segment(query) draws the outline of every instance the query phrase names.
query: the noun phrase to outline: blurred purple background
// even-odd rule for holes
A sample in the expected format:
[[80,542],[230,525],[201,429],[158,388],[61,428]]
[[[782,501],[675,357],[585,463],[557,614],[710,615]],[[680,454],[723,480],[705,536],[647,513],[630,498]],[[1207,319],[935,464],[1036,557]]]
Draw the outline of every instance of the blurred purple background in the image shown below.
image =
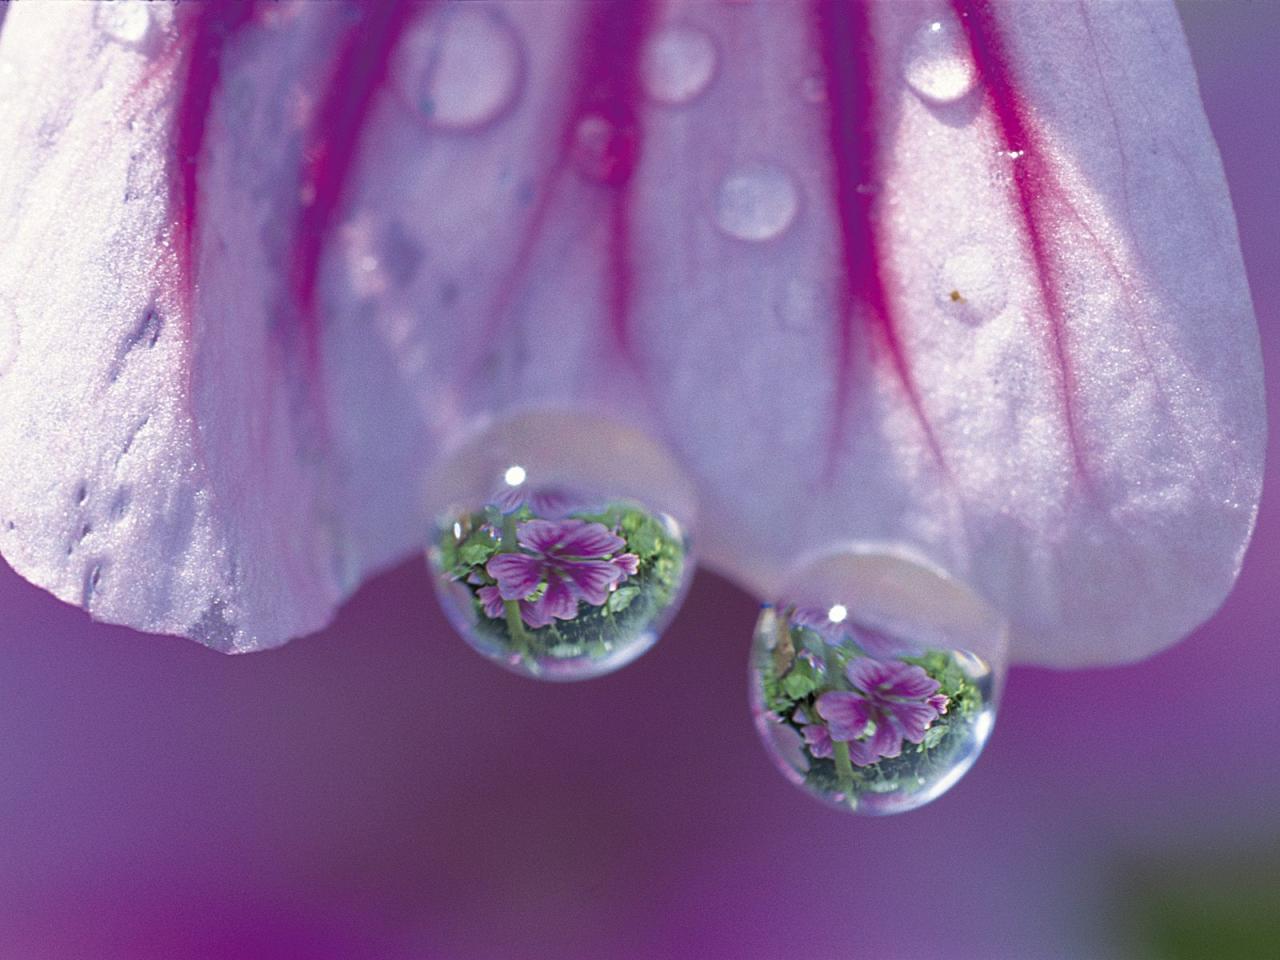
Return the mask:
[[[820,807],[781,780],[762,753],[746,712],[744,664],[756,603],[724,582],[702,574],[678,621],[655,651],[618,675],[577,686],[543,686],[505,674],[468,651],[444,626],[421,563],[410,563],[366,586],[328,631],[271,653],[230,659],[187,643],[96,625],[0,568],[0,960],[156,958],[742,958],[1017,958],[1169,956],[1264,957],[1280,913],[1280,505],[1275,448],[1258,530],[1237,590],[1216,618],[1176,649],[1133,668],[1060,674],[1017,668],[988,751],[957,789],[924,811],[891,820],[857,820]],[[1271,373],[1273,419],[1280,375],[1280,210],[1276,51],[1280,4],[1188,3],[1182,11],[1231,184]]]

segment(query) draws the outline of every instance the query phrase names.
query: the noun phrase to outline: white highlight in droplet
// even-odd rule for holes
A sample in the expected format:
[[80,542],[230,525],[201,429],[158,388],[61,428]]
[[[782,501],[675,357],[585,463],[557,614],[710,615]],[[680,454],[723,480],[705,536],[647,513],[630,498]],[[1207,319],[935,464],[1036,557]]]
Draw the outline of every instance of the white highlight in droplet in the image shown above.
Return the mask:
[[507,485],[512,487],[519,486],[525,482],[527,475],[525,468],[518,465],[514,465],[506,469],[504,476],[504,481]]
[[514,99],[522,68],[521,46],[505,16],[492,9],[450,5],[433,17],[428,17],[405,41],[398,56],[397,79],[405,98],[434,126],[445,129],[467,129],[481,126],[498,116]]
[[644,86],[651,97],[659,102],[675,105],[687,103],[695,98],[708,87],[716,71],[717,55],[715,45],[703,30],[687,25],[673,25],[663,29],[650,41],[645,50],[641,67]]
[[799,194],[791,175],[776,166],[756,163],[742,167],[725,177],[719,187],[716,206],[716,219],[720,228],[730,236],[747,241],[767,241],[784,233],[795,219],[799,208]]
[[842,604],[834,604],[828,611],[828,619],[833,623],[840,623],[847,619],[848,615],[847,607]]
[[976,85],[976,71],[963,36],[962,28],[952,17],[928,21],[909,40],[904,51],[904,75],[909,85],[916,94],[928,101],[939,104],[953,103],[967,95]]
[[963,247],[948,256],[939,268],[935,285],[935,300],[949,312],[968,323],[978,324],[998,316],[1007,306],[1008,289],[1004,270],[999,258],[991,248],[983,244],[971,244]]
[[152,25],[151,4],[143,0],[112,0],[99,3],[95,11],[95,21],[99,29],[118,42],[129,45],[136,45],[146,39]]

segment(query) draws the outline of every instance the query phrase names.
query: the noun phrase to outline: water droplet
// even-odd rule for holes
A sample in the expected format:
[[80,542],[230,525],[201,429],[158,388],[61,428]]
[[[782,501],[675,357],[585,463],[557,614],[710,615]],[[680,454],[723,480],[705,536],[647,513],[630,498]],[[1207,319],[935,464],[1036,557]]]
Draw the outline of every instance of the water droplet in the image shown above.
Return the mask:
[[600,114],[592,113],[583,117],[576,126],[573,150],[573,162],[579,172],[591,179],[612,185],[619,185],[626,182],[634,168],[637,155],[636,130],[631,126],[619,126]]
[[20,337],[16,312],[9,302],[0,297],[0,376],[4,375],[11,367],[18,353]]
[[947,257],[939,269],[935,283],[935,298],[939,305],[958,318],[975,325],[998,316],[1007,306],[1007,287],[1006,272],[994,251],[984,244],[971,244],[963,247]]
[[799,195],[793,180],[785,170],[766,164],[752,164],[741,168],[724,178],[718,191],[716,213],[717,223],[725,233],[738,239],[750,241],[767,241],[784,233],[795,219],[799,208]]
[[128,45],[138,45],[145,40],[152,26],[151,5],[147,0],[112,0],[110,2],[99,3],[95,11],[95,21],[99,29],[117,42]]
[[694,99],[708,87],[716,70],[717,56],[714,44],[704,32],[691,26],[677,25],[662,29],[647,45],[642,64],[642,74],[645,87],[651,97],[660,102],[675,105],[686,103]]
[[405,97],[435,128],[463,130],[478,127],[496,118],[514,99],[522,69],[521,46],[511,26],[498,10],[450,5],[435,16],[425,17],[404,43],[398,56],[397,81]]
[[939,104],[948,104],[959,100],[968,94],[976,84],[976,72],[960,25],[951,17],[929,21],[920,28],[906,45],[904,53],[904,73],[909,86],[923,99]]
[[977,758],[992,728],[1004,662],[1003,622],[963,587],[924,565],[892,553],[851,551],[827,556],[807,566],[780,603],[765,605],[757,622],[751,659],[751,700],[757,728],[774,762],[788,779],[827,803],[852,812],[877,815],[907,811],[927,803],[953,786]]
[[[436,486],[461,505],[442,510],[428,554],[438,595],[451,622],[473,649],[512,671],[545,680],[568,681],[596,677],[627,665],[649,649],[680,605],[693,565],[685,529],[672,513],[656,504],[669,502],[658,484],[652,502],[637,496],[638,486],[628,482],[628,473],[643,486],[667,468],[649,456],[653,443],[621,429],[567,416],[528,416],[486,432],[441,475]],[[456,490],[486,490],[483,496],[457,497]]]

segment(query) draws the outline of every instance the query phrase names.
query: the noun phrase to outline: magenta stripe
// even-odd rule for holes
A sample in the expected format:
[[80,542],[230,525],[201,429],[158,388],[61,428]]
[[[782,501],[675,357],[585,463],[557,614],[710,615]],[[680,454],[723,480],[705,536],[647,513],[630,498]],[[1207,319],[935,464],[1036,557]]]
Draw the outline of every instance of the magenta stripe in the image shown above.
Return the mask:
[[1078,475],[1087,476],[1075,406],[1076,381],[1067,342],[1068,336],[1058,265],[1054,256],[1049,235],[1053,206],[1064,203],[1060,186],[1048,166],[1029,120],[1030,112],[1017,85],[1018,81],[1012,70],[998,19],[989,0],[951,0],[965,31],[978,76],[982,83],[1005,151],[1018,156],[1013,165],[1014,199],[1024,227],[1036,274],[1036,281],[1046,313],[1048,346],[1055,364],[1066,429]]
[[567,158],[575,148],[577,126],[582,118],[594,115],[605,119],[612,131],[600,175],[601,182],[611,191],[608,249],[609,278],[608,291],[609,324],[615,345],[629,358],[629,322],[634,279],[631,232],[633,195],[632,183],[642,144],[640,56],[652,22],[652,0],[616,0],[608,4],[600,4],[590,11],[584,33],[575,108],[567,126],[561,148]]
[[395,46],[412,17],[432,6],[430,2],[413,4],[399,0],[375,0],[361,5],[361,16],[346,32],[337,53],[336,62],[312,122],[302,157],[301,186],[303,199],[297,223],[289,278],[292,295],[298,310],[310,361],[318,361],[319,335],[315,301],[320,261],[338,216],[360,141],[360,134],[371,113],[374,98],[386,78]]
[[185,75],[181,83],[175,120],[173,183],[175,241],[181,298],[189,305],[195,288],[194,249],[198,225],[199,172],[208,120],[214,96],[221,81],[222,54],[225,45],[254,18],[256,4],[251,0],[240,2],[211,1],[206,3],[183,5],[178,8],[177,29],[186,46]]
[[925,434],[926,440],[938,464],[943,465],[941,450],[926,414],[898,333],[891,304],[885,288],[875,206],[879,164],[874,69],[875,50],[872,43],[867,0],[813,0],[813,20],[825,72],[829,110],[829,131],[839,235],[842,282],[836,302],[836,391],[830,451],[834,462],[843,439],[853,386],[854,308],[861,308],[868,325],[885,350],[894,371]]
[[[570,97],[554,156],[525,227],[510,271],[505,278],[480,342],[488,344],[498,337],[530,268],[530,261],[564,177],[578,167],[577,173],[608,191],[607,284],[607,311],[611,340],[629,363],[633,360],[630,351],[630,317],[634,278],[632,250],[632,181],[642,142],[639,60],[652,20],[652,0],[611,0],[584,6],[585,23],[578,42],[579,50],[574,95]],[[582,120],[596,116],[606,123],[611,133],[603,151],[583,159],[578,138]]]

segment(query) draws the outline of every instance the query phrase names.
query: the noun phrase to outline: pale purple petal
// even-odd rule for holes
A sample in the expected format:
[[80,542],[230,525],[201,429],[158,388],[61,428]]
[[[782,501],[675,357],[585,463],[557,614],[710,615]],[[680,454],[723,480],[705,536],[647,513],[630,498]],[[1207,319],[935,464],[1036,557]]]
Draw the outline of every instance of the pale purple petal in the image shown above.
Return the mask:
[[543,575],[545,563],[539,558],[519,553],[499,553],[490,558],[486,564],[486,572],[495,579],[504,599],[513,600],[522,599],[530,595],[537,587]]
[[804,739],[812,756],[819,758],[829,758],[833,756],[833,744],[831,736],[826,726],[819,724],[806,724],[802,729]]
[[866,692],[876,703],[888,698],[897,699],[923,699],[936,693],[940,685],[919,666],[894,660],[878,660],[871,658],[856,658],[848,663],[845,673],[848,679],[855,687]]
[[557,575],[572,584],[573,591],[578,597],[595,606],[603,605],[608,597],[609,587],[618,582],[624,575],[611,561],[576,561],[562,562],[557,565]]
[[504,617],[504,599],[496,586],[491,585],[482,587],[477,591],[477,595],[481,600],[485,614],[492,619],[498,619]]
[[633,576],[637,573],[639,565],[639,559],[637,555],[632,553],[625,553],[613,557],[611,561],[624,575],[624,579],[628,576]]
[[816,701],[816,712],[827,722],[833,740],[848,741],[862,735],[871,719],[871,713],[866,700],[856,694],[840,691],[833,691],[822,694]]
[[557,521],[541,519],[534,519],[519,524],[517,531],[518,544],[526,549],[544,555],[551,555],[558,551],[562,540],[578,521]]
[[613,533],[602,523],[565,520],[560,541],[555,551],[559,556],[591,558],[605,557],[625,547],[625,540]]
[[564,517],[578,506],[583,500],[582,496],[571,492],[557,489],[539,490],[528,495],[526,500],[532,512],[538,516],[550,519],[559,519]]
[[926,703],[891,702],[885,706],[884,711],[896,727],[902,736],[913,743],[921,743],[925,733],[938,716],[938,712],[930,705]]
[[568,584],[556,576],[551,576],[548,581],[547,588],[543,595],[530,605],[537,610],[539,618],[567,620],[573,619],[577,614],[577,600]]
[[536,601],[520,601],[520,614],[524,623],[534,629],[539,629],[550,625],[554,619],[553,611],[548,606],[544,597]]
[[947,712],[950,700],[946,695],[940,694],[936,694],[928,698],[927,703],[935,710],[937,714],[941,715]]
[[857,740],[849,741],[850,758],[853,764],[859,766],[867,766],[877,763],[882,759],[882,755],[867,742]]
[[[270,23],[234,13],[248,4],[177,4],[182,29],[155,36],[161,58],[103,40],[88,4],[13,4],[0,37],[0,141],[7,145],[0,187],[0,310],[13,310],[16,351],[0,379],[0,548],[17,571],[102,619],[197,637],[226,651],[262,648],[322,625],[365,576],[421,549],[437,455],[478,420],[533,402],[619,418],[669,442],[703,498],[702,556],[710,566],[763,594],[771,572],[810,550],[818,527],[838,539],[899,541],[969,584],[1011,619],[1014,658],[1063,665],[1131,660],[1170,644],[1213,610],[1233,581],[1256,511],[1265,433],[1257,343],[1229,202],[1172,5],[1055,3],[957,1],[926,8],[904,3],[724,4],[494,4],[487,7],[520,65],[510,97],[483,122],[444,129],[397,89],[419,34],[439,27],[446,5],[366,5],[344,19],[317,3]],[[645,98],[634,74],[648,31],[687,13],[719,53],[713,83],[679,109]],[[951,16],[976,71],[973,95],[950,111],[915,96],[903,81],[903,52],[925,17]],[[787,217],[767,238],[736,235],[721,224],[723,185],[734,176],[783,189]],[[609,118],[603,156],[581,156],[578,123]],[[374,67],[362,89],[340,68],[343,50],[364,49]],[[818,97],[805,97],[782,64],[814,64]],[[349,162],[333,181],[313,177],[318,161],[339,154]],[[350,114],[346,132],[321,125]]]
[[517,511],[526,501],[525,490],[520,486],[512,487],[508,486],[500,489],[491,497],[491,502],[495,505],[505,514]]
[[903,735],[886,717],[876,717],[876,730],[863,742],[868,752],[882,758],[892,758],[901,755]]

